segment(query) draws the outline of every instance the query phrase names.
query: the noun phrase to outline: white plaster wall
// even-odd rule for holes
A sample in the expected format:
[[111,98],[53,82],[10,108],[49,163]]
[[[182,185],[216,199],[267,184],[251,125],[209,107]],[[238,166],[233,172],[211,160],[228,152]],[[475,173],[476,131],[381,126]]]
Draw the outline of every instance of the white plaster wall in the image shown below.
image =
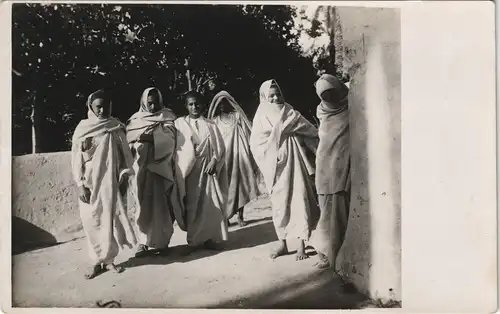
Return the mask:
[[400,14],[398,9],[364,8],[355,8],[341,7],[338,12],[343,29],[343,38],[347,47],[353,49],[352,64],[359,64],[350,81],[351,147],[353,164],[351,210],[346,240],[340,254],[337,267],[341,274],[361,291],[376,299],[401,301],[401,194],[400,190],[401,136],[400,118],[401,114]]
[[[13,240],[15,245],[31,243],[48,244],[70,240],[83,235],[79,217],[77,191],[71,172],[71,157],[69,152],[28,155],[13,157],[12,162],[12,216],[20,219],[13,219]],[[48,233],[38,232],[36,226]],[[30,227],[27,223],[34,225]]]

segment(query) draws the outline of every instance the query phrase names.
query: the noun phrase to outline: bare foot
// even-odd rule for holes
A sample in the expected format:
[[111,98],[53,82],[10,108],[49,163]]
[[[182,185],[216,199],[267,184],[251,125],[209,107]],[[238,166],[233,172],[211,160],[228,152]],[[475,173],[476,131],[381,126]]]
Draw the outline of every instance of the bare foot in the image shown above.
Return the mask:
[[299,246],[299,247],[296,254],[296,260],[298,261],[308,259],[309,257],[305,252],[305,245],[303,240],[301,240]]
[[89,268],[87,272],[84,275],[85,279],[92,279],[99,275],[99,274],[103,272],[103,269],[100,264],[96,265],[95,265]]
[[247,225],[248,223],[244,221],[244,217],[243,210],[244,212],[244,207],[242,208],[240,208],[238,212],[237,220],[240,227],[243,227]]
[[286,241],[282,240],[281,239],[279,246],[271,251],[270,258],[272,259],[276,259],[276,258],[287,254],[288,252]]
[[114,273],[119,274],[117,273],[122,273],[125,269],[123,267],[114,265],[113,263],[110,263],[105,265],[105,269]]
[[330,268],[330,264],[328,258],[323,254],[319,252],[318,253],[318,261],[312,266],[314,266],[319,269],[325,269]]
[[241,218],[239,219],[238,220],[238,225],[241,227],[243,227],[249,224],[246,222]]

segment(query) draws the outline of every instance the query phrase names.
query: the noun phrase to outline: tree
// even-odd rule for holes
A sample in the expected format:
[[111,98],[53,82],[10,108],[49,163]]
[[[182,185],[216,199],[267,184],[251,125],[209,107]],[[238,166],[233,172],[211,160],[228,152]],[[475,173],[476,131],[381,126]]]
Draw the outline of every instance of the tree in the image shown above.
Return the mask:
[[325,6],[321,5],[316,7],[310,6],[306,6],[296,7],[298,17],[295,21],[297,27],[300,31],[303,54],[314,58],[316,68],[320,73],[324,72],[336,75],[342,78],[347,74],[344,65],[345,48],[343,44],[342,28],[336,6]]
[[[76,125],[86,114],[86,95],[102,87],[113,90],[113,114],[124,122],[136,111],[141,93],[145,88],[154,85],[162,91],[166,103],[178,114],[186,113],[180,99],[190,86],[203,92],[203,83],[208,77],[215,76],[224,82],[251,117],[258,103],[258,89],[261,82],[272,77],[278,80],[285,91],[286,99],[310,118],[316,98],[312,84],[316,77],[310,57],[301,56],[298,35],[294,30],[295,9],[287,6],[270,6],[155,4],[60,4],[13,4],[13,66],[22,76],[13,75],[13,150],[15,155],[32,152],[29,143],[31,125],[44,132],[36,133],[35,141],[41,152],[69,150],[71,135]],[[30,117],[33,112],[32,108],[36,108],[33,122]]]

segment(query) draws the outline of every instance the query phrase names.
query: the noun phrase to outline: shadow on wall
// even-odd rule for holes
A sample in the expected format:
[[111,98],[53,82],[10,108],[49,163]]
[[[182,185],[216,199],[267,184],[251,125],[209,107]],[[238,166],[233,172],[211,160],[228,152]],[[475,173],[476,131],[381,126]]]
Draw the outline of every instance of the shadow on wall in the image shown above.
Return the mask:
[[[13,216],[12,219],[12,254],[14,255],[41,248],[52,246],[58,244],[57,240],[53,235],[48,232],[21,218]],[[32,240],[36,238],[36,241]]]

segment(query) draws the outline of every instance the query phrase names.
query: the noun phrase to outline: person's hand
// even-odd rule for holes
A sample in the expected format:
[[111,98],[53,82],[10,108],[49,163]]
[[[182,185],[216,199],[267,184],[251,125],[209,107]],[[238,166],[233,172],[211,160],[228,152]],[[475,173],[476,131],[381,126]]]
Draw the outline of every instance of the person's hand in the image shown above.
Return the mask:
[[84,203],[89,204],[91,195],[90,189],[84,186],[81,186],[79,189],[79,196],[80,200]]
[[216,167],[216,162],[213,158],[207,165],[206,168],[205,173],[210,174],[208,175],[213,175],[215,173]]
[[87,137],[82,143],[82,151],[85,152],[91,149],[92,147],[93,142],[93,138],[91,137]]

